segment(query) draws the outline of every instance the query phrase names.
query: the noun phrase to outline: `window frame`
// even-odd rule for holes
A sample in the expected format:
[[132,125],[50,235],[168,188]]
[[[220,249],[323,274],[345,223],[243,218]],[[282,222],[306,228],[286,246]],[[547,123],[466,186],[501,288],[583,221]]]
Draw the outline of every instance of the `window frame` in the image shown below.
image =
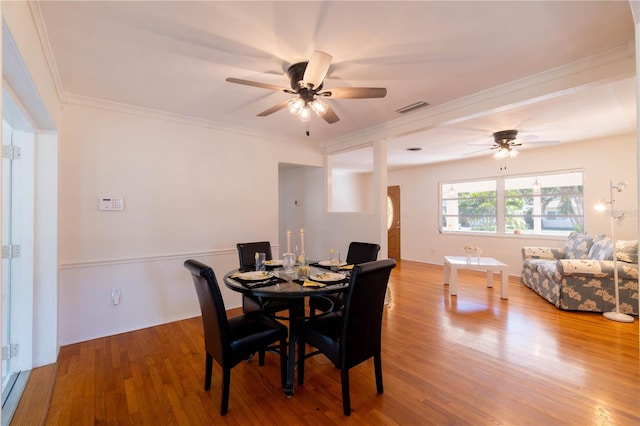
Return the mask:
[[[579,213],[572,213],[560,216],[569,219],[573,227],[577,226],[586,229],[586,223],[585,207],[586,203],[585,178],[585,169],[567,169],[565,170],[547,171],[536,173],[498,176],[451,181],[438,181],[438,229],[440,233],[454,235],[499,236],[522,236],[534,238],[554,238],[565,237],[575,229],[551,229],[543,230],[540,224],[546,216],[542,211],[534,212],[530,216],[540,221],[531,229],[507,229],[514,218],[526,216],[508,213],[507,200],[517,200],[517,196],[507,195],[509,190],[505,189],[510,180],[531,179],[531,183],[552,179],[554,176],[566,174],[578,174],[576,182],[581,182],[573,186],[581,188],[581,192],[563,193],[559,196],[569,196]],[[456,187],[481,182],[495,182],[496,194],[495,225],[495,231],[490,231],[463,229],[454,229],[446,226],[446,218],[461,217],[458,215],[445,213],[446,208],[445,203],[454,200],[459,200],[464,198],[452,197],[446,192]],[[563,188],[548,185],[541,187],[541,194],[535,194],[533,188],[529,194],[524,194],[521,198],[525,199],[540,200],[545,196],[554,195],[544,189],[555,188]],[[578,199],[582,202],[575,205],[574,199]],[[541,206],[540,201],[535,206]]]

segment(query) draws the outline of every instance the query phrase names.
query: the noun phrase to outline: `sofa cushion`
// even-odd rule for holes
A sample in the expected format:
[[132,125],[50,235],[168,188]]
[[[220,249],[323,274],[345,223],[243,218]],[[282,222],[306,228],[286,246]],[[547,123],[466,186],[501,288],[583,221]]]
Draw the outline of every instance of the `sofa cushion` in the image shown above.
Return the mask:
[[557,261],[558,272],[563,275],[587,274],[596,277],[604,277],[608,275],[608,271],[603,271],[602,265],[599,261],[590,259],[562,259]]
[[576,232],[572,232],[568,237],[565,243],[564,248],[565,259],[587,259],[592,245],[594,237],[589,235],[580,234]]
[[546,247],[523,247],[521,251],[523,259],[545,259],[554,260],[560,257],[556,254],[559,250],[554,248]]
[[[601,261],[588,259],[586,260],[578,260],[562,259],[557,261],[557,271],[560,276],[582,276],[596,278],[594,277],[613,279],[614,275],[614,266],[612,260]],[[632,264],[621,261],[617,263],[618,269],[618,276],[620,280],[638,280],[638,264]]]
[[628,241],[622,240],[616,240],[616,248],[617,260],[630,263],[638,263],[638,240],[632,240]]
[[588,259],[599,260],[613,260],[613,246],[611,238],[603,235],[599,235],[594,238],[593,243],[591,247],[588,255]]

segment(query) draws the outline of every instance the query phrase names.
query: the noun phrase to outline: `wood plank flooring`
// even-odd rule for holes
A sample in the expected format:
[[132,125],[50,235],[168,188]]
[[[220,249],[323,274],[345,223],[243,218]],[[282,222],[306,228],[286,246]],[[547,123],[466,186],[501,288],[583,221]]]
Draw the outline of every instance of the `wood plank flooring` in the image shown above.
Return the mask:
[[[509,300],[501,300],[497,278],[493,288],[487,288],[483,272],[459,271],[457,297],[449,297],[440,266],[402,260],[391,276],[388,304],[383,321],[383,372],[385,393],[377,396],[371,359],[351,370],[352,416],[346,419],[342,413],[339,372],[321,355],[307,360],[304,386],[297,386],[293,398],[286,398],[280,387],[278,355],[267,354],[265,366],[259,367],[256,359],[232,369],[229,414],[220,418],[220,368],[215,364],[212,389],[203,391],[204,355],[201,318],[196,318],[63,347],[60,352],[55,386],[46,422],[50,425],[138,424],[151,425],[201,425],[208,424],[253,425],[275,424],[290,425],[364,424],[413,425],[433,424],[480,425],[640,425],[640,373],[638,319],[632,325],[610,321],[597,314],[560,311],[520,284],[517,277],[509,277]],[[224,271],[216,271],[219,279]]]

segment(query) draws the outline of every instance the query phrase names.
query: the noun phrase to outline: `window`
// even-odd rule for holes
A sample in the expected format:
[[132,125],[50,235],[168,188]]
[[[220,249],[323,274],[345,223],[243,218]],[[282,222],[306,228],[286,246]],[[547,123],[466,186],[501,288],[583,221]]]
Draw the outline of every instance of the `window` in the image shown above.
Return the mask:
[[532,182],[530,177],[506,178],[504,195],[505,215],[505,233],[517,233],[541,235],[565,235],[572,231],[584,232],[584,205],[582,172],[568,172],[539,176]]
[[454,184],[443,184],[441,188],[442,199],[441,206],[441,225],[444,230],[449,231],[487,232],[496,233],[497,201],[497,192],[495,179],[485,181],[461,182]]
[[568,171],[534,176],[504,177],[481,181],[441,183],[440,187],[441,203],[441,227],[443,232],[465,232],[503,234],[557,235],[563,236],[572,231],[584,232],[584,210],[583,177],[582,171]]

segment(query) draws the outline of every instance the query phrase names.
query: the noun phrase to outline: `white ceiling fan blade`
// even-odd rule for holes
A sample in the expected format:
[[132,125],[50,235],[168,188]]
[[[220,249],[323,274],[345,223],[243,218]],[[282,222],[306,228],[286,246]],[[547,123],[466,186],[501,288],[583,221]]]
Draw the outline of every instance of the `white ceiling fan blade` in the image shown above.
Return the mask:
[[318,51],[314,51],[307,65],[304,73],[303,80],[307,85],[311,84],[313,88],[319,87],[322,83],[329,69],[330,63],[331,65],[332,56],[324,52]]

